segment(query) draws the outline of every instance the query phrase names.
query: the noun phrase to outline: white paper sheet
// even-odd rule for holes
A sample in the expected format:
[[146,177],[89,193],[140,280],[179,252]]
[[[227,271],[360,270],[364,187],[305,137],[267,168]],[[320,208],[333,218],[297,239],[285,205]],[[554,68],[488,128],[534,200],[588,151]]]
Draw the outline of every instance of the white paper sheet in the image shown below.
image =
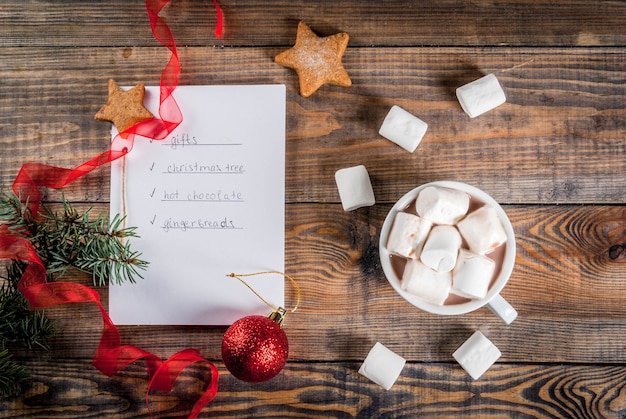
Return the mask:
[[[285,89],[283,85],[255,85],[251,86],[179,86],[173,94],[183,114],[183,123],[165,140],[157,141],[136,137],[133,149],[126,157],[126,175],[122,176],[122,159],[113,162],[111,170],[111,214],[123,213],[122,194],[125,190],[127,225],[137,227],[140,237],[131,241],[132,248],[141,252],[150,265],[138,283],[111,284],[109,288],[109,314],[117,325],[227,325],[246,315],[255,314],[266,315],[270,309],[239,281],[226,274],[284,270]],[[276,306],[284,306],[284,278],[278,274],[246,278],[247,282],[270,303]],[[145,106],[158,116],[159,87],[146,87]]]

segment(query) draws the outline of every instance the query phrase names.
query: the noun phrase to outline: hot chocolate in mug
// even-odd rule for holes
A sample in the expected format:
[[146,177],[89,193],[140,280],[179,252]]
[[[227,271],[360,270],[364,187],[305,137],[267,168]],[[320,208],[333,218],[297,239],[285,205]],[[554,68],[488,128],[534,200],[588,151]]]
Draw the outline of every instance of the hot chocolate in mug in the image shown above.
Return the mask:
[[[427,312],[444,315],[456,315],[468,313],[485,306],[489,308],[505,322],[509,324],[516,318],[517,312],[500,294],[510,277],[515,263],[516,249],[514,232],[508,217],[502,208],[493,198],[483,191],[465,183],[450,181],[438,181],[422,185],[410,191],[397,201],[388,214],[383,224],[380,235],[379,250],[382,267],[388,281],[400,296],[413,305]],[[468,214],[483,206],[489,206],[494,209],[506,235],[506,241],[492,251],[484,255],[495,261],[495,269],[487,293],[483,298],[475,299],[461,297],[451,293],[442,305],[434,304],[402,288],[401,281],[404,269],[408,259],[389,252],[387,245],[391,229],[398,212],[407,212],[415,214],[415,202],[420,192],[429,187],[446,188],[466,193],[470,198]]]

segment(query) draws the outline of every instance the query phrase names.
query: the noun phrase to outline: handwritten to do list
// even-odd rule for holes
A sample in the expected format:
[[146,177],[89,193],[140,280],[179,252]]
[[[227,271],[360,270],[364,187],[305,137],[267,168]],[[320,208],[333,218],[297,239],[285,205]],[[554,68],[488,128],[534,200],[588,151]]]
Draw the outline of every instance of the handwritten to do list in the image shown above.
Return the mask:
[[[256,85],[252,86],[179,86],[173,94],[183,114],[183,122],[162,142],[138,137],[125,162],[120,159],[111,165],[111,214],[126,214],[126,224],[137,228],[140,237],[130,243],[151,265],[136,284],[109,285],[109,309],[111,318],[118,324],[207,325],[227,325],[246,315],[268,313],[268,307],[238,281],[225,275],[233,272],[284,271],[284,183],[285,161],[285,88],[281,85]],[[249,284],[274,306],[284,306],[284,279],[277,274],[250,278]],[[145,105],[153,114],[158,115],[159,87],[146,87]]]

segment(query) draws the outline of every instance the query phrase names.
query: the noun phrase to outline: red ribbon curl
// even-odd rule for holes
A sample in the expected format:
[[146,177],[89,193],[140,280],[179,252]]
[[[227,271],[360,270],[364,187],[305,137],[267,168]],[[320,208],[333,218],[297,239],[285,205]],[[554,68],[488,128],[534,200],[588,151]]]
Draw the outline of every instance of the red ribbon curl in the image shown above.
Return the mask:
[[[18,284],[19,289],[34,308],[43,308],[60,304],[78,302],[93,302],[99,307],[104,323],[101,339],[92,364],[109,377],[114,375],[131,363],[141,358],[145,360],[150,381],[146,393],[146,404],[150,415],[149,394],[151,390],[170,391],[179,374],[191,364],[202,361],[207,363],[211,371],[211,378],[206,390],[194,406],[189,418],[195,418],[206,404],[217,395],[218,369],[194,349],[185,349],[173,355],[165,361],[151,353],[131,345],[122,346],[119,332],[102,305],[98,292],[86,286],[70,282],[46,282],[46,269],[33,246],[27,239],[10,235],[0,236],[0,259],[17,260],[29,262]],[[183,120],[182,114],[172,94],[177,87],[181,68],[174,38],[169,27],[158,14],[171,0],[146,0],[146,6],[153,35],[160,43],[171,51],[171,57],[161,75],[159,117],[144,121],[124,131],[126,139],[117,134],[108,150],[72,169],[58,167],[35,163],[23,164],[13,184],[13,192],[25,202],[34,216],[38,213],[41,196],[39,187],[61,188],[99,167],[122,157],[131,151],[135,135],[157,140],[165,139]],[[214,0],[217,16],[215,35],[221,39],[223,27],[223,15],[219,4]],[[9,232],[7,226],[2,226],[1,233]]]

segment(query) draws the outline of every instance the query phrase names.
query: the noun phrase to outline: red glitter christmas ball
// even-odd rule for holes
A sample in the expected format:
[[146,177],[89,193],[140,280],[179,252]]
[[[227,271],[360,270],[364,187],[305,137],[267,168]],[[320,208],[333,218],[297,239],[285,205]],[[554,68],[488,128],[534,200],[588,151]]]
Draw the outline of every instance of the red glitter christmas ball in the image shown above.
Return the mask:
[[281,326],[273,319],[257,315],[241,318],[230,326],[225,333],[222,343],[222,356],[224,364],[231,374],[240,380],[253,383],[266,381],[277,375],[282,369],[286,363],[288,355],[288,342],[287,337]]

